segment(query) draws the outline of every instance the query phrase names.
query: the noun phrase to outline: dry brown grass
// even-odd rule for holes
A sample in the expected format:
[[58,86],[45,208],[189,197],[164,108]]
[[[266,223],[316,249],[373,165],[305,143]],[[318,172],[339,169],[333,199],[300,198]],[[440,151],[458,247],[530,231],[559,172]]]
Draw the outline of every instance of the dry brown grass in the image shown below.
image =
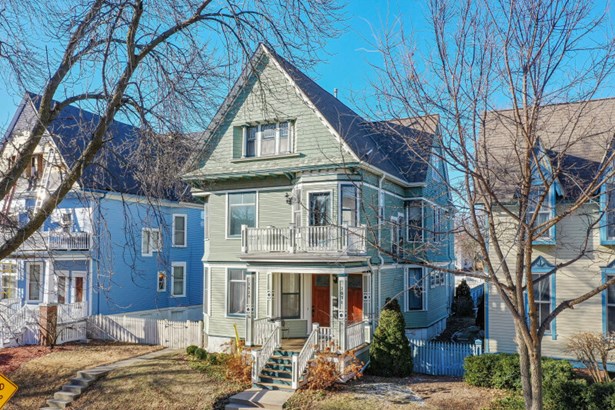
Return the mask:
[[102,343],[98,342],[83,345],[61,346],[54,348],[52,352],[44,356],[28,361],[16,370],[7,374],[10,379],[19,386],[19,390],[4,409],[10,410],[19,409],[34,409],[42,407],[46,402],[60,387],[74,377],[77,371],[109,363],[161,349],[159,346],[150,346],[116,343]]
[[154,409],[175,409],[180,410],[223,408],[223,400],[234,393],[244,390],[245,386],[235,382],[226,380],[221,374],[210,374],[206,372],[196,370],[186,358],[184,354],[173,353],[148,360],[137,365],[124,368],[113,371],[93,385],[73,404],[74,408],[86,410],[118,409]]
[[[288,408],[292,410],[342,410],[367,409],[390,410],[413,410],[417,409],[434,410],[476,410],[490,407],[496,398],[501,397],[505,394],[497,390],[469,386],[460,379],[419,375],[403,379],[366,376],[360,381],[348,384],[336,392],[321,392],[301,391],[295,394],[287,404]],[[410,402],[394,395],[388,396],[379,391],[382,387],[372,389],[369,387],[380,383],[389,383],[402,387],[407,387],[423,400],[424,404]],[[371,391],[369,395],[364,394]]]

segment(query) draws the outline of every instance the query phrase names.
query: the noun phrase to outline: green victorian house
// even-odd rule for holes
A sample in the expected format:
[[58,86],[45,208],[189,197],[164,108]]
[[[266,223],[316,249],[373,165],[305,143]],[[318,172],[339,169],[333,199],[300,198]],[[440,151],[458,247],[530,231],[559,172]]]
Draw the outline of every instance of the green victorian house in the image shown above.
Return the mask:
[[185,176],[196,195],[205,199],[206,229],[204,252],[204,330],[209,351],[221,350],[236,334],[254,349],[253,381],[298,387],[309,359],[320,349],[365,353],[386,298],[397,298],[404,312],[408,337],[429,339],[443,330],[448,316],[454,280],[447,273],[423,267],[450,267],[454,263],[453,240],[450,225],[451,200],[445,182],[447,171],[433,142],[438,129],[438,117],[408,118],[374,123],[365,120],[268,47],[260,45],[203,136],[208,146],[198,168]]

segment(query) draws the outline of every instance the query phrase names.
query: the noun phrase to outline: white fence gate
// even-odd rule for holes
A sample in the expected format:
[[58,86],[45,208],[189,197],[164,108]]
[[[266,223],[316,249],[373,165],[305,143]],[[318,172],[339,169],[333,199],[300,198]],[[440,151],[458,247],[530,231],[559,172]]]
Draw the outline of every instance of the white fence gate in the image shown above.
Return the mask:
[[89,317],[87,321],[88,334],[90,338],[121,341],[122,342],[146,344],[161,345],[173,348],[184,348],[190,345],[203,346],[203,333],[202,322],[186,321],[184,322],[152,319],[148,318],[136,318],[124,316],[110,316],[98,315]]

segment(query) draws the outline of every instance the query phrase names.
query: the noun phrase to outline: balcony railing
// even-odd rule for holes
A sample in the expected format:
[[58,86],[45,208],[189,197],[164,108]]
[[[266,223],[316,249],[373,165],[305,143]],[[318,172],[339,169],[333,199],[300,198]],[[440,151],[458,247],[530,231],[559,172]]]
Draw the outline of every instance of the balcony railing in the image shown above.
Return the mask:
[[79,250],[89,250],[91,245],[91,234],[87,232],[61,232],[45,231],[43,232],[35,232],[31,237],[26,240],[20,249],[24,251],[43,250],[60,250],[64,251]]
[[267,253],[328,253],[353,254],[364,254],[366,250],[366,226],[355,227],[326,225],[328,226],[308,226],[296,227],[292,225],[285,228],[272,227],[260,228],[250,228],[244,225],[242,229],[242,253],[246,254]]

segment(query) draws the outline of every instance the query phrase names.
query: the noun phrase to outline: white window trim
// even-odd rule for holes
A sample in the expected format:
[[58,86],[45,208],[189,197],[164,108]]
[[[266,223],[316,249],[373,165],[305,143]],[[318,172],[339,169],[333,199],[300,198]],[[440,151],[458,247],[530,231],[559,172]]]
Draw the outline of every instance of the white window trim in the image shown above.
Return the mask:
[[[167,275],[165,271],[157,271],[156,278],[156,286],[157,292],[161,293],[166,292],[167,288]],[[164,276],[164,285],[163,289],[160,289],[159,284],[159,278],[160,274],[163,274]]]
[[[186,297],[187,275],[186,262],[172,262],[171,267],[171,297],[177,298],[180,297]],[[176,267],[183,267],[183,273],[182,294],[175,294],[175,283],[174,278],[175,274],[174,269]]]
[[[45,273],[44,270],[44,266],[42,262],[27,262],[25,267],[26,281],[26,289],[25,294],[26,302],[42,302],[43,296],[44,277]],[[29,290],[30,282],[30,266],[35,265],[40,266],[39,292],[38,299],[30,299],[30,294]]]
[[307,216],[306,225],[311,227],[310,220],[311,211],[310,207],[311,203],[311,195],[316,194],[329,194],[329,202],[330,218],[329,224],[333,224],[336,219],[336,215],[334,215],[334,210],[332,206],[333,204],[334,193],[332,189],[327,190],[315,190],[306,192],[307,196],[307,204],[306,208]]
[[[141,256],[152,256],[154,252],[160,252],[162,249],[162,239],[159,228],[142,228],[141,249]],[[149,241],[148,239],[149,247],[149,253],[144,252],[143,245],[144,233],[149,231]],[[158,233],[158,245],[153,240],[152,235],[153,231]]]
[[[423,267],[415,265],[409,265],[404,268],[404,311],[412,313],[419,312],[423,312],[427,311],[428,303],[428,292],[429,286],[426,286],[426,269]],[[421,269],[422,273],[423,290],[422,297],[422,309],[409,309],[409,297],[408,299],[409,284],[408,277],[409,273],[409,269]]]
[[255,227],[259,226],[259,190],[242,190],[240,191],[227,192],[225,195],[226,199],[225,204],[226,209],[225,212],[225,239],[229,240],[241,240],[241,234],[237,235],[230,235],[230,223],[229,200],[229,195],[247,193],[255,193]]
[[355,209],[356,225],[354,226],[361,226],[360,201],[361,195],[360,191],[360,187],[356,183],[348,182],[341,182],[338,187],[338,199],[339,205],[338,214],[338,218],[340,226],[342,225],[343,210],[342,197],[342,191],[343,187],[353,187],[355,190],[355,197],[356,211]]
[[[242,153],[242,158],[261,158],[281,156],[294,153],[294,135],[295,121],[291,120],[281,121],[264,122],[260,124],[252,125],[248,124],[243,126]],[[261,149],[262,139],[262,126],[272,125],[276,125],[274,143],[275,146],[273,154],[262,155]],[[248,132],[249,127],[257,127],[255,139],[255,155],[252,157],[246,157],[247,150]],[[280,124],[288,122],[288,150],[284,152],[280,152]]]
[[211,314],[210,307],[211,309],[210,287],[211,289],[211,269],[207,266],[203,266],[203,273],[205,277],[203,281],[203,287],[204,285],[203,293],[206,303],[203,304],[203,316],[210,316]]
[[[422,199],[412,199],[407,201],[406,210],[405,208],[406,214],[406,218],[407,228],[405,231],[405,235],[408,242],[413,243],[423,243],[425,240],[425,201]],[[411,202],[415,202],[420,204],[421,214],[420,219],[421,217],[421,226],[420,231],[421,233],[420,242],[414,241],[416,240],[411,240],[408,236],[408,232],[410,225],[409,210]]]
[[[241,267],[227,266],[225,269],[225,306],[224,310],[226,318],[241,318],[245,317],[245,313],[241,314],[242,313],[229,313],[228,309],[229,307],[229,285],[230,281],[229,276],[229,270],[243,270],[245,275],[247,274],[247,270],[245,266]],[[243,281],[247,288],[247,277]],[[241,281],[236,281],[239,282]],[[247,304],[247,299],[246,302]]]
[[[404,250],[403,247],[399,247],[399,243],[400,239],[405,240],[406,234],[403,232],[406,231],[400,223],[400,218],[404,218],[404,214],[398,211],[397,216],[390,216],[390,223],[391,225],[390,230],[390,234],[391,254],[397,257],[403,257]],[[394,234],[395,230],[397,233],[397,253],[393,252],[394,238]],[[401,242],[405,244],[405,241]]]
[[[187,247],[187,242],[188,218],[187,214],[173,214],[172,217],[172,247],[184,248]],[[184,244],[183,245],[179,245],[175,243],[175,229],[176,225],[175,222],[177,217],[185,219],[184,220],[184,231],[183,240]]]

